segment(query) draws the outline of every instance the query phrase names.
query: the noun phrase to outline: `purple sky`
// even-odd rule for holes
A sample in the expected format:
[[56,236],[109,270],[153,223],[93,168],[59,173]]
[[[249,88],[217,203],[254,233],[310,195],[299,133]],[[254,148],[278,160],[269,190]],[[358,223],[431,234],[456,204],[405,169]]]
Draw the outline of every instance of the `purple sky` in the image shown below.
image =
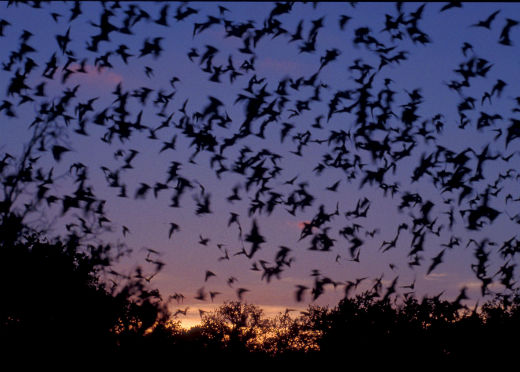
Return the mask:
[[[97,52],[85,50],[103,10],[101,3],[81,3],[82,14],[69,22],[73,2],[46,4],[37,9],[24,4],[2,4],[1,17],[9,22],[0,38],[4,67],[12,51],[17,51],[23,29],[33,32],[27,43],[36,50],[14,64],[10,71],[0,70],[6,99],[15,105],[16,118],[7,118],[4,110],[0,140],[0,153],[20,154],[33,129],[28,128],[43,101],[57,101],[64,89],[81,85],[71,108],[72,124],[56,123],[64,132],[58,143],[72,149],[55,165],[50,153],[42,153],[41,164],[63,176],[53,186],[52,192],[60,194],[71,188],[70,164],[79,161],[89,166],[90,181],[98,197],[107,200],[106,212],[113,224],[113,233],[102,236],[105,241],[126,243],[135,252],[120,263],[123,272],[145,261],[149,247],[161,253],[154,257],[167,264],[151,281],[166,297],[177,292],[186,296],[183,303],[172,302],[172,309],[191,307],[185,325],[198,319],[198,311],[236,298],[236,288],[249,288],[243,299],[262,306],[269,312],[306,307],[312,300],[309,292],[302,303],[294,301],[296,285],[313,286],[312,269],[340,283],[367,276],[358,290],[368,289],[381,274],[385,288],[398,276],[398,286],[406,286],[416,279],[416,293],[434,295],[444,290],[445,298],[454,298],[465,285],[472,299],[478,299],[481,287],[470,266],[477,261],[469,239],[494,241],[488,272],[491,277],[504,263],[496,251],[504,241],[517,236],[518,224],[507,216],[519,213],[517,202],[505,202],[505,195],[519,198],[517,178],[505,180],[491,206],[502,213],[479,231],[470,231],[459,211],[472,207],[467,203],[509,168],[518,169],[518,142],[513,140],[505,147],[507,129],[519,112],[514,112],[520,79],[519,56],[520,26],[510,28],[511,47],[497,43],[508,18],[519,14],[519,4],[472,3],[440,12],[445,3],[427,3],[418,25],[429,37],[430,44],[412,43],[403,26],[404,38],[392,40],[385,31],[385,15],[397,16],[396,5],[383,3],[344,3],[294,4],[290,13],[276,16],[288,34],[263,36],[254,49],[254,55],[237,51],[245,44],[239,37],[227,37],[223,21],[193,36],[194,23],[204,23],[210,15],[221,19],[217,2],[186,4],[199,12],[179,22],[173,17],[181,3],[169,3],[167,27],[155,22],[164,3],[121,3],[109,21],[121,28],[127,10],[134,4],[148,13],[151,19],[136,22],[131,35],[111,31],[109,41],[101,41]],[[327,139],[331,131],[355,131],[356,112],[336,114],[327,122],[328,104],[336,91],[359,89],[354,79],[360,76],[348,68],[358,59],[377,68],[380,62],[378,55],[363,44],[354,44],[355,31],[367,26],[373,36],[387,47],[396,46],[387,56],[406,50],[406,60],[384,66],[376,75],[370,92],[376,96],[388,78],[392,80],[394,118],[388,120],[388,127],[400,127],[401,106],[409,102],[408,92],[419,89],[424,101],[418,106],[416,128],[425,120],[428,129],[435,129],[431,119],[441,113],[444,129],[430,143],[419,137],[410,157],[400,160],[395,173],[387,172],[386,184],[399,183],[399,190],[393,198],[376,185],[359,186],[365,170],[376,170],[384,161],[372,162],[368,153],[355,148],[351,140],[346,141],[350,151],[361,154],[365,166],[352,181],[339,169],[327,168],[318,176],[313,170],[332,147],[324,143],[311,143],[302,149],[302,156],[295,156],[297,132],[311,131],[313,139]],[[320,69],[320,58],[335,47],[341,54],[320,71],[321,101],[311,101],[309,110],[290,118],[297,101],[311,97],[314,86],[289,91],[289,101],[276,121],[268,125],[263,139],[252,134],[224,151],[226,165],[231,166],[246,145],[255,153],[265,149],[280,156],[281,174],[269,181],[270,191],[282,193],[284,199],[304,181],[315,198],[311,206],[291,216],[285,205],[278,205],[271,214],[247,215],[257,187],[254,183],[246,193],[244,176],[228,170],[219,180],[210,166],[211,152],[201,152],[192,163],[187,162],[195,149],[175,125],[180,123],[184,101],[189,116],[207,106],[209,95],[222,101],[231,121],[226,129],[215,125],[212,132],[220,143],[238,131],[245,118],[244,102],[235,103],[236,96],[244,91],[253,75],[265,82],[254,87],[256,93],[265,83],[271,103],[280,80],[308,78]],[[76,134],[77,120],[73,105],[98,96],[87,119],[113,105],[116,85],[131,93],[145,86],[152,89],[146,106],[141,106],[136,98],[129,98],[130,120],[134,122],[142,109],[142,124],[154,129],[166,118],[157,115],[162,108],[152,103],[158,92],[175,93],[164,113],[173,115],[170,126],[157,132],[157,140],[148,139],[149,130],[135,131],[127,142],[115,138],[110,145],[100,140],[107,128],[87,123],[88,137]],[[490,153],[514,154],[508,162],[499,159],[483,163],[483,180],[474,183],[474,193],[459,206],[457,193],[443,192],[426,176],[411,184],[410,179],[423,154],[433,153],[439,145],[458,153],[471,146],[478,155],[488,143]],[[382,253],[381,244],[394,238],[398,225],[420,215],[419,208],[397,210],[404,192],[417,193],[433,203],[434,230],[442,226],[439,236],[427,233],[421,267],[408,266],[412,231],[402,231],[396,248]],[[141,183],[164,182],[172,160],[182,163],[180,174],[195,185],[182,196],[180,208],[170,208],[172,190],[163,191],[154,199],[152,190],[144,200],[132,198]],[[339,207],[340,214],[324,226],[335,243],[330,252],[308,251],[312,236],[299,240],[303,224],[312,220],[322,204],[327,214]],[[20,97],[7,94],[7,88],[18,68],[21,72],[27,56],[39,64],[25,82],[32,88],[46,80],[46,97],[16,107]],[[252,21],[254,28],[261,29],[275,3],[225,3],[224,18],[236,24]],[[230,54],[240,75],[230,84],[229,73],[222,74],[220,83],[209,81],[197,56],[192,63],[186,55],[195,47],[202,56],[207,44],[217,48],[212,65],[227,65]],[[446,85],[461,78],[454,70],[472,57],[486,59],[492,66],[485,78],[474,78],[461,96]],[[266,241],[252,259],[233,255],[242,249],[237,224],[227,227],[231,211],[238,214],[245,239],[255,220]],[[272,265],[280,246],[290,247],[294,262],[268,284],[250,265],[263,259]],[[138,151],[130,169],[121,172],[129,197],[117,197],[119,189],[108,187],[101,166],[116,170],[132,149]],[[68,68],[76,71],[85,57],[85,73],[73,73],[65,84],[60,81],[67,58],[60,50],[55,35],[65,35],[70,26],[70,48],[77,58]],[[314,53],[299,53],[302,41],[288,42],[302,19],[304,39],[309,35],[313,22],[323,18]],[[337,233],[356,222],[363,226],[357,234],[363,241],[359,263],[350,261],[349,242]],[[59,210],[40,206],[57,234],[78,210],[59,219]],[[334,305],[344,294],[344,283],[335,288],[328,284],[325,293],[312,303]],[[461,130],[457,107],[467,96],[476,98],[476,107],[467,113],[471,122]],[[438,255],[452,236],[461,237],[461,245],[445,251],[444,262],[426,276],[432,258]],[[157,37],[162,37],[160,56],[138,56],[145,40]],[[350,219],[345,216],[365,196],[371,201],[367,219]],[[202,190],[211,196],[211,213],[197,216],[194,212]],[[508,83],[499,97],[495,92],[491,103],[481,103],[482,92],[490,92],[499,78]],[[58,70],[53,81],[41,76],[53,52],[58,58]],[[503,116],[492,125],[477,131],[477,120],[481,112]],[[213,302],[194,299],[199,288],[220,293]],[[500,9],[489,29],[470,26]],[[421,4],[403,3],[404,19],[409,19]],[[96,58],[108,52],[112,67],[97,68]],[[455,225],[448,230],[449,197],[454,199]],[[128,45],[128,65],[114,51],[122,44]],[[295,126],[282,144],[279,137],[284,122]],[[177,134],[176,149],[160,152],[164,143]],[[242,200],[230,204],[227,200],[237,184]],[[253,56],[255,70],[247,72],[238,68]],[[338,22],[341,15],[352,17],[341,31]],[[171,221],[182,228],[168,239]],[[323,115],[321,130],[311,126],[319,115]],[[463,56],[461,49],[465,41],[474,47]],[[390,132],[378,131],[373,137],[382,140]],[[199,244],[200,236],[210,238],[207,247]],[[205,270],[210,270],[217,275],[204,281]],[[336,193],[325,189],[340,180]],[[232,288],[226,282],[232,276],[239,278]],[[153,68],[153,75],[145,76],[145,65]],[[131,230],[125,238],[121,233],[123,225]],[[470,166],[476,168],[476,155],[471,155]],[[260,120],[251,125],[255,134],[260,126]],[[53,11],[61,15],[56,23],[51,16]],[[501,289],[497,278],[490,288]],[[283,183],[298,176],[293,186]],[[173,76],[180,78],[173,86],[169,83]],[[504,131],[495,141],[496,128]],[[379,229],[372,239],[366,233]],[[227,252],[230,260],[218,260]],[[120,159],[113,155],[123,149]],[[270,159],[264,165],[273,169]],[[402,150],[400,143],[391,150]]]

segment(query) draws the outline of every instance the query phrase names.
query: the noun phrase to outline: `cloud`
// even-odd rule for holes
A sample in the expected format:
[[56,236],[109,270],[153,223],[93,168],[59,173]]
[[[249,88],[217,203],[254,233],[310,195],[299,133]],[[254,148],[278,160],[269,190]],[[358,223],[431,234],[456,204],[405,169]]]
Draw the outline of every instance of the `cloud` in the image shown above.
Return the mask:
[[[482,282],[480,281],[470,281],[468,282],[463,282],[459,283],[459,286],[462,287],[466,287],[469,289],[481,289],[482,285]],[[494,282],[486,286],[490,289],[494,289],[493,288],[497,289],[501,287],[501,284],[498,282]]]
[[312,221],[308,220],[304,220],[306,221],[286,221],[286,224],[291,227],[294,228],[296,228],[300,230],[303,230],[305,226],[305,224],[308,224]]
[[[112,87],[117,84],[121,83],[123,80],[123,76],[117,73],[112,69],[106,68],[99,68],[93,65],[85,65],[84,68],[86,72],[78,72],[74,73],[70,76],[69,80],[75,83],[79,83],[90,86],[101,87]],[[77,64],[71,64],[69,69],[73,71],[77,71],[81,66]]]
[[257,64],[257,69],[262,73],[274,73],[292,74],[296,73],[301,74],[305,73],[303,66],[299,63],[294,61],[288,60],[279,60],[268,57],[260,60]]
[[430,273],[429,275],[425,276],[424,280],[430,280],[434,281],[439,280],[444,280],[444,278],[446,278],[450,275],[447,273]]

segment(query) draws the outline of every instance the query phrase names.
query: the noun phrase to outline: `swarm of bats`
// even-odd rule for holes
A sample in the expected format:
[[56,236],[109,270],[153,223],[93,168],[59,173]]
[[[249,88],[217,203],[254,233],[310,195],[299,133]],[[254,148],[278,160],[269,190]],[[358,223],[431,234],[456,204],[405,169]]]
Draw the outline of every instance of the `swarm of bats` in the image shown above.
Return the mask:
[[[3,5],[0,38],[18,38],[17,46],[1,54],[6,90],[0,104],[0,116],[13,121],[32,104],[37,109],[30,126],[35,133],[28,152],[17,162],[12,153],[0,152],[1,214],[15,202],[19,183],[36,185],[36,204],[59,208],[62,215],[89,214],[66,228],[72,234],[93,234],[111,223],[104,210],[105,201],[96,197],[88,175],[99,170],[82,163],[71,163],[69,173],[74,177],[74,190],[61,196],[55,189],[55,173],[39,164],[47,153],[57,166],[66,163],[75,151],[60,131],[87,137],[112,149],[119,167],[103,166],[100,171],[117,198],[162,198],[174,209],[186,204],[186,193],[192,196],[196,216],[218,213],[209,187],[183,170],[205,156],[219,180],[242,178],[230,191],[226,203],[248,203],[248,216],[231,212],[226,217],[228,230],[237,236],[238,250],[218,243],[219,263],[246,257],[263,280],[279,279],[297,258],[294,247],[276,246],[271,262],[258,257],[269,245],[269,237],[258,218],[280,212],[296,217],[313,212],[296,240],[315,252],[336,252],[336,263],[346,259],[361,266],[364,248],[373,240],[381,253],[406,248],[409,268],[430,274],[437,271],[452,250],[466,247],[475,250],[471,268],[480,282],[483,297],[495,290],[511,292],[518,288],[516,264],[520,250],[520,239],[508,235],[502,243],[480,237],[465,240],[453,234],[453,226],[462,222],[469,237],[505,220],[520,225],[518,153],[520,134],[520,96],[511,83],[494,68],[493,55],[481,56],[478,46],[464,41],[450,76],[445,77],[442,94],[455,93],[453,107],[426,117],[421,111],[429,102],[420,89],[397,89],[390,70],[406,63],[416,48],[427,48],[435,42],[424,25],[425,16],[442,18],[464,6],[459,3],[439,4],[398,4],[380,21],[379,30],[356,22],[357,3],[344,4],[345,12],[334,19],[319,16],[327,4],[267,3],[263,22],[235,19],[232,9],[216,4],[166,3],[150,8],[141,3],[109,2],[95,4],[99,15],[88,20],[83,9],[94,5],[80,2],[57,4],[38,1],[11,1]],[[183,78],[173,65],[169,82],[153,81],[156,69],[173,40],[177,23],[192,24],[192,46],[185,50],[186,62],[194,64],[215,88],[198,110],[189,98],[180,100]],[[70,84],[74,76],[88,73],[89,67],[116,70],[118,64],[137,64],[150,84],[135,90],[114,82],[111,102],[80,98],[81,86]],[[298,54],[314,55],[315,69],[307,75],[289,74],[280,80],[258,73],[258,48],[275,40],[282,40]],[[395,223],[395,236],[379,237],[379,228],[367,222],[374,205],[367,196],[353,202],[343,195],[350,189],[374,190],[397,202],[403,220]],[[150,141],[149,149],[162,155],[176,154],[165,171],[164,178],[153,183],[141,181],[135,189],[127,183],[140,152],[130,147],[142,135]],[[53,50],[40,50],[32,30],[22,29],[9,20],[9,7],[21,7],[51,18],[64,31],[55,35]],[[485,18],[468,21],[466,26],[475,31],[492,33],[498,48],[513,48],[520,39],[518,21],[498,9]],[[368,281],[366,277],[346,281],[333,279],[313,269],[309,283],[296,285],[296,300],[303,301],[307,292],[314,301],[328,288],[342,286],[346,296]],[[447,127],[489,133],[488,142],[483,148],[467,143],[461,148],[449,148],[441,139]],[[380,276],[368,287],[386,299],[400,288],[415,290],[415,283],[398,286],[398,274],[385,286]],[[198,45],[197,39],[210,32],[240,43],[230,55],[219,45]],[[287,158],[305,157],[312,148],[319,148],[322,155],[311,159],[310,172],[284,168]],[[345,84],[327,80],[325,72],[335,64],[343,66]],[[206,286],[220,273],[207,270],[195,299],[207,301]],[[441,204],[416,190],[420,182],[434,184]],[[183,229],[182,220],[168,221],[165,235],[172,240]],[[328,29],[343,37],[343,45],[330,46],[322,42]],[[319,195],[312,185],[322,175],[335,175]],[[180,141],[188,143],[191,152],[185,161],[175,152]],[[150,252],[146,259],[156,268],[149,281],[165,264]],[[319,198],[336,193],[336,207],[329,210]],[[269,145],[273,132],[287,151],[282,154]],[[511,112],[495,112],[494,103],[507,100]],[[54,81],[63,89],[56,97],[45,93]],[[142,25],[155,30],[157,37],[141,37]],[[205,247],[215,243],[201,231],[198,242]],[[491,253],[503,261],[498,270],[491,270]],[[230,105],[243,107],[243,116],[231,115]],[[296,8],[306,7],[306,17],[296,19]],[[415,165],[404,170],[405,178],[396,178],[411,158]],[[363,50],[363,56],[345,64],[356,50]],[[101,139],[89,135],[96,127],[104,130]],[[238,298],[243,300],[248,288],[235,288]],[[265,143],[261,151],[250,145],[252,139]],[[85,40],[76,40],[80,29],[90,32]],[[229,276],[227,283],[232,288],[239,279]],[[490,177],[489,169],[499,169],[498,175]],[[332,221],[344,224],[339,230],[332,226]],[[121,231],[125,237],[131,230],[124,225]],[[435,237],[443,242],[437,246],[430,244]],[[209,291],[211,301],[221,292]],[[185,295],[175,293],[175,300],[182,301]],[[128,40],[125,44],[113,41],[116,37]],[[233,97],[218,92],[239,92]],[[458,301],[466,296],[464,288]]]

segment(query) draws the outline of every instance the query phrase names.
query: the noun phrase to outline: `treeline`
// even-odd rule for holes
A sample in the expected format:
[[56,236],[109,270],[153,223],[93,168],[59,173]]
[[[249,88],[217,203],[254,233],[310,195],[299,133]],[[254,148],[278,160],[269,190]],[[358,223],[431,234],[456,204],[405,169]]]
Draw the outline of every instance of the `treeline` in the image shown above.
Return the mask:
[[1,312],[0,335],[7,356],[13,353],[43,353],[50,360],[59,360],[63,355],[126,361],[153,354],[155,360],[192,360],[201,363],[217,360],[245,360],[261,362],[317,363],[321,361],[342,360],[365,363],[385,363],[392,360],[441,362],[448,363],[508,356],[513,356],[517,350],[520,327],[520,295],[499,296],[472,310],[455,301],[442,300],[439,296],[419,299],[411,295],[397,298],[383,298],[370,291],[343,299],[334,308],[309,306],[306,312],[299,313],[288,311],[268,319],[258,306],[237,302],[228,302],[212,312],[201,314],[201,324],[188,330],[182,328],[179,321],[169,311],[159,292],[150,288],[141,274],[109,281],[103,278],[110,269],[111,258],[108,254],[114,247],[99,245],[80,246],[73,239],[49,241],[24,227],[19,220],[5,215],[0,229],[1,257]]
[[449,365],[453,363],[457,365],[506,360],[516,355],[519,346],[518,337],[520,329],[520,296],[514,296],[510,298],[497,297],[476,308],[470,309],[455,302],[433,297],[418,298],[409,296],[398,303],[375,296],[373,292],[365,292],[342,300],[334,307],[309,306],[307,310],[298,314],[282,313],[273,318],[266,318],[258,306],[236,302],[227,302],[213,312],[203,315],[201,325],[187,330],[181,329],[172,322],[170,328],[163,325],[149,335],[150,340],[164,337],[163,350],[166,354],[182,350],[184,354],[223,356],[261,361],[289,362],[299,364],[338,361],[381,366],[393,361]]

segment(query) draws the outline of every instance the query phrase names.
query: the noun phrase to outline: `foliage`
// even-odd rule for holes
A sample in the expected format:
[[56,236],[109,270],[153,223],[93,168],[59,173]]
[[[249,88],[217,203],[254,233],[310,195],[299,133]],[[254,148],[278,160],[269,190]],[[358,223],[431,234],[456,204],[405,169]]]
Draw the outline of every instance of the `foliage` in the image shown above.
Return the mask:
[[247,351],[257,351],[261,349],[261,336],[267,331],[269,324],[267,320],[263,318],[263,312],[259,307],[249,304],[243,304],[236,301],[228,302],[221,306],[214,312],[203,317],[201,329],[204,336],[213,343],[219,343],[227,350],[240,353]]
[[301,316],[295,318],[291,316],[289,311],[287,310],[270,320],[268,333],[264,336],[262,348],[267,354],[280,356],[285,354],[298,353],[307,353],[318,350],[318,346],[317,341],[321,334],[318,330],[312,329],[308,316]]
[[[0,230],[0,260],[2,267],[0,274],[0,288],[2,295],[0,310],[0,339],[10,352],[43,352],[53,358],[64,353],[96,356],[125,354],[143,341],[146,335],[159,325],[164,329],[167,324],[168,312],[157,290],[150,289],[141,278],[133,277],[108,285],[103,278],[113,263],[106,255],[101,261],[99,252],[113,249],[109,246],[99,247],[89,246],[94,255],[86,253],[79,239],[65,241],[58,239],[50,240],[33,231],[29,234],[20,231],[28,231],[15,213],[4,215]],[[169,334],[176,327],[169,327]]]
[[473,359],[476,352],[485,361],[499,357],[505,350],[513,353],[514,345],[508,338],[520,330],[520,297],[516,295],[506,299],[498,297],[473,310],[463,307],[453,301],[445,301],[435,297],[425,297],[420,300],[410,296],[397,303],[376,296],[369,291],[340,301],[334,308],[311,306],[295,318],[287,311],[269,319],[264,318],[261,310],[257,306],[235,302],[225,304],[211,313],[205,314],[201,325],[186,332],[192,336],[189,343],[198,345],[197,352],[218,355],[232,354],[238,358],[252,358],[264,354],[264,361],[274,361],[301,364],[349,360],[353,364],[369,363],[383,366],[391,360],[428,361],[433,364],[467,363]]

